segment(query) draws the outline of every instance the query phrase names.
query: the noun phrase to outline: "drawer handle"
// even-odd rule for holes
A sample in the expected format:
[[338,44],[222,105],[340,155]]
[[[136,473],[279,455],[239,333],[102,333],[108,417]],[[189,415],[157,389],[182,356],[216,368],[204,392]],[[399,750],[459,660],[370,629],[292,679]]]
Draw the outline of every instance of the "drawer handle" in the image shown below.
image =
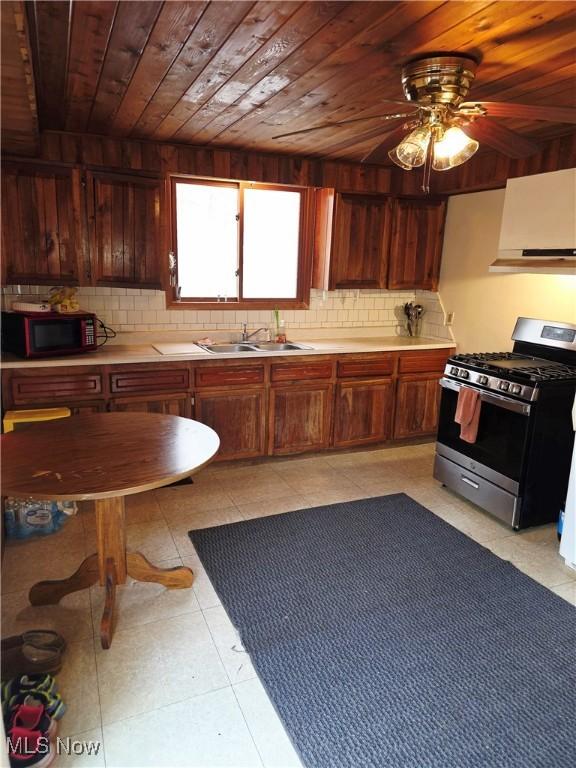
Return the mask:
[[463,475],[461,475],[461,479],[462,481],[476,489],[479,489],[479,484],[475,482]]

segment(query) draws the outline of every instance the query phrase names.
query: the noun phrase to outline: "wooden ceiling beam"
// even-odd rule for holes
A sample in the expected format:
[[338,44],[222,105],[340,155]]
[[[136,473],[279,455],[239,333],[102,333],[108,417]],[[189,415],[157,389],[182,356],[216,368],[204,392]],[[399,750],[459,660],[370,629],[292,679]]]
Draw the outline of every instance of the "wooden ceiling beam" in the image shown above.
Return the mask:
[[23,2],[16,0],[1,3],[1,38],[2,56],[0,81],[1,87],[1,114],[2,118],[1,135],[3,152],[33,156],[39,152],[39,131],[36,96],[31,49],[25,18],[26,13]]
[[32,57],[34,69],[40,121],[43,127],[50,129],[63,129],[65,120],[65,98],[69,51],[70,21],[72,6],[71,0],[45,0],[41,1],[26,2],[27,16],[32,47]]

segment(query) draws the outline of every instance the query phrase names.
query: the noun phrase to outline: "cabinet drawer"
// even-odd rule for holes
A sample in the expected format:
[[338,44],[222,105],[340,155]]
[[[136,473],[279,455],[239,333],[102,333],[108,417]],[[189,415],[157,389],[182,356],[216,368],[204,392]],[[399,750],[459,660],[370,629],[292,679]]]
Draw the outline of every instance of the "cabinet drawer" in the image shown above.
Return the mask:
[[250,384],[262,384],[264,381],[264,367],[261,365],[247,365],[245,366],[214,366],[198,367],[196,370],[196,387],[206,387],[230,385],[235,386]]
[[449,349],[426,350],[410,352],[403,352],[400,354],[399,373],[415,373],[431,371],[443,371],[448,357],[453,353],[454,349]]
[[271,367],[271,382],[278,382],[310,380],[331,378],[333,367],[330,361],[311,363],[304,361],[299,362],[274,364]]
[[115,393],[155,393],[159,391],[180,391],[189,389],[189,370],[185,368],[175,369],[147,370],[115,372],[110,374],[110,392]]
[[393,373],[394,365],[394,356],[391,354],[384,354],[377,357],[361,359],[346,359],[338,362],[338,378],[369,377],[383,375],[389,375]]
[[80,374],[78,375],[53,375],[13,376],[11,380],[12,397],[14,404],[20,404],[37,402],[75,400],[92,398],[102,393],[102,380],[100,374]]

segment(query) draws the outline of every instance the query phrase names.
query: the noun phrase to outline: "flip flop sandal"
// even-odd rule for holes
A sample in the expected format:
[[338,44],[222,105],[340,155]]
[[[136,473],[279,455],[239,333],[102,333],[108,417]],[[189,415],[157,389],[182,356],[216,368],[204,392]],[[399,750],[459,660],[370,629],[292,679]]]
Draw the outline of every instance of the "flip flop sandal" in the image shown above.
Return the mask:
[[10,636],[1,640],[1,648],[2,652],[14,647],[21,645],[26,644],[49,650],[57,650],[64,651],[66,647],[66,641],[60,634],[51,630],[38,629],[40,630],[28,630],[19,635]]
[[19,705],[12,710],[8,730],[15,728],[21,728],[32,731],[40,731],[51,739],[55,737],[58,727],[56,720],[50,717],[42,704],[32,704],[27,703]]
[[59,720],[63,716],[66,711],[66,706],[58,693],[50,695],[40,691],[36,691],[28,693],[21,693],[12,697],[8,703],[7,710],[9,714],[16,708],[23,705],[30,706],[43,706],[48,716],[55,720]]
[[55,674],[62,668],[62,654],[60,650],[38,648],[32,645],[24,644],[7,649],[2,653],[1,666],[1,673],[2,679],[8,679],[21,675],[40,674],[44,673]]
[[19,727],[14,727],[8,734],[8,751],[11,768],[47,768],[54,761],[56,754],[54,746],[45,733],[34,731]]

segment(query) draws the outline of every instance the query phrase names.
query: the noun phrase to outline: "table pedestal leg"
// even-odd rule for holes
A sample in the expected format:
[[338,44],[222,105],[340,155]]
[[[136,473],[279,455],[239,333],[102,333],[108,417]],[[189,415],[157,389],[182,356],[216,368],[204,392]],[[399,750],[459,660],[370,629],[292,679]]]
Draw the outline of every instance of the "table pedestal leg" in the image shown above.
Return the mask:
[[29,598],[32,605],[43,605],[56,603],[67,594],[89,587],[98,582],[106,588],[105,606],[101,622],[101,646],[106,649],[110,647],[113,632],[116,586],[125,583],[128,575],[137,581],[157,582],[168,588],[186,588],[192,586],[193,576],[191,569],[183,566],[165,569],[154,566],[140,553],[126,553],[125,512],[124,497],[96,500],[96,517],[97,553],[86,558],[73,576],[63,580],[39,582],[30,589]]
[[30,603],[35,606],[49,605],[58,603],[62,597],[70,593],[87,588],[99,582],[98,558],[97,554],[92,554],[82,562],[77,571],[71,577],[61,580],[42,581],[36,584],[30,589],[29,596]]
[[187,588],[193,585],[193,572],[189,568],[181,566],[170,568],[159,568],[151,564],[143,554],[137,552],[135,553],[127,553],[127,569],[128,575],[137,581],[160,583],[168,588],[176,589]]

